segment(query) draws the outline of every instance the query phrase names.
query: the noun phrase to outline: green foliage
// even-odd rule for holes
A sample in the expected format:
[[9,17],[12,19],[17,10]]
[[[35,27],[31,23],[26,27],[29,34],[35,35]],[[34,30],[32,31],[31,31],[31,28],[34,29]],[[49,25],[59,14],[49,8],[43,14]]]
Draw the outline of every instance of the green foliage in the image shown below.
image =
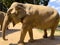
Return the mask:
[[[5,6],[9,8],[12,3],[16,1],[16,2],[27,3],[25,2],[34,4],[34,0],[0,0],[1,3],[2,1],[5,5]],[[49,0],[35,0],[35,4],[39,4],[40,3],[46,6],[48,5]]]
[[2,1],[7,7],[11,7],[10,6],[12,3],[13,2],[16,0],[2,0]]
[[44,4],[42,5],[47,6],[49,1],[50,0],[40,0],[41,4]]

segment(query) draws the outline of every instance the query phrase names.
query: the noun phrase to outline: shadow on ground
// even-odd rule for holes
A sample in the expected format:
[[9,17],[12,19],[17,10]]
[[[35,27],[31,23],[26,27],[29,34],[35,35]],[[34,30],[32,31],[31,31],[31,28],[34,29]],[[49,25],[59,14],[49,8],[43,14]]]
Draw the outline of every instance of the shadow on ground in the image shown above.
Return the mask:
[[[19,29],[8,29],[7,31],[6,29],[6,34],[4,35],[8,36],[6,35],[16,32],[21,30]],[[2,37],[2,31],[0,31],[0,37]]]
[[[60,45],[60,36],[55,36],[55,39],[53,40],[49,39],[51,38],[42,39],[38,39],[31,43],[32,42],[28,42],[24,45]],[[9,45],[19,45],[17,44],[12,44],[12,43]]]

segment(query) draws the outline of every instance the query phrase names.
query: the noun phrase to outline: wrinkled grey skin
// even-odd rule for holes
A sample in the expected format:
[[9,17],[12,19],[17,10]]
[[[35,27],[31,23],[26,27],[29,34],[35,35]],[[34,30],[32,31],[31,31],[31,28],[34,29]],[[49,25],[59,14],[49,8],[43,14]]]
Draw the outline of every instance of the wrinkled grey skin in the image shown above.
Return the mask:
[[[28,4],[25,4],[14,2],[8,10],[7,13],[6,17],[5,17],[2,29],[3,33],[2,32],[4,41],[5,39],[5,31],[9,21],[10,20],[7,20],[11,18],[15,25],[16,24],[20,22],[23,24],[22,27],[22,29],[19,43],[22,43],[23,44],[25,36],[26,36],[27,30],[29,32],[30,40],[31,41],[33,41],[33,34],[32,29],[35,28],[43,29],[44,31],[44,36],[42,37],[47,38],[47,29],[51,29],[51,35],[50,36],[52,40],[54,37],[55,30],[58,24],[59,20],[59,14],[56,10],[52,8],[47,6],[48,7],[39,5]],[[7,17],[9,18],[6,18]]]

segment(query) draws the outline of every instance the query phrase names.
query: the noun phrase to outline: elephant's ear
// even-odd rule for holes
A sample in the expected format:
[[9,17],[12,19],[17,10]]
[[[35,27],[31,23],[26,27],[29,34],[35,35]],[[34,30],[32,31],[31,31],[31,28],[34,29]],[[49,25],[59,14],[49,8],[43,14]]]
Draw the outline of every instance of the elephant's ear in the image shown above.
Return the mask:
[[24,6],[25,5],[18,5],[14,8],[17,10],[19,15],[17,16],[20,18],[22,18],[26,16],[27,14],[26,10]]
[[30,15],[29,11],[28,11],[31,7],[28,9],[27,10],[26,5],[22,4],[19,4],[17,7],[18,11],[19,9],[23,11],[24,11],[26,15]]
[[16,7],[16,10],[21,10],[25,11],[25,8],[23,4],[18,5],[20,4],[18,4]]
[[11,14],[11,11],[14,9],[9,9],[8,8],[7,15]]

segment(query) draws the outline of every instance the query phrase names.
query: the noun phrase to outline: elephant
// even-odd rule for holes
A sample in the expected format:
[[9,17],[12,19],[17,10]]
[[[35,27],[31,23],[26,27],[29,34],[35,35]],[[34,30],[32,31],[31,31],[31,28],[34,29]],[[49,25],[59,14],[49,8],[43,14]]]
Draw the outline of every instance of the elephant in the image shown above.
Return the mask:
[[[0,21],[1,29],[2,31],[2,27],[4,19],[6,15],[6,13],[2,11],[0,11]],[[9,21],[11,22],[10,19]],[[14,27],[14,22],[13,25]],[[8,30],[8,27],[7,28]]]
[[0,22],[1,28],[2,30],[2,26],[4,18],[6,13],[2,11],[0,11]]
[[51,29],[51,33],[50,38],[53,39],[54,39],[54,35],[56,27],[58,26],[59,18],[59,14],[56,9],[52,8],[48,6],[37,5],[31,4],[26,4],[16,2],[12,3],[12,4],[8,10],[7,9],[7,14],[4,20],[2,29],[3,33],[2,33],[4,41],[5,39],[6,41],[5,36],[5,31],[8,24],[6,24],[10,21],[7,19],[11,18],[11,19],[14,23],[15,24],[19,23],[20,21],[22,24],[22,26],[20,39],[18,43],[22,44],[21,43],[23,44],[24,43],[24,39],[26,35],[27,31],[28,31],[30,38],[29,42],[30,41],[31,41],[35,40],[33,38],[33,34],[32,29],[34,28],[43,29],[44,30],[44,34],[43,37],[45,38],[49,37],[47,35],[47,29]]

